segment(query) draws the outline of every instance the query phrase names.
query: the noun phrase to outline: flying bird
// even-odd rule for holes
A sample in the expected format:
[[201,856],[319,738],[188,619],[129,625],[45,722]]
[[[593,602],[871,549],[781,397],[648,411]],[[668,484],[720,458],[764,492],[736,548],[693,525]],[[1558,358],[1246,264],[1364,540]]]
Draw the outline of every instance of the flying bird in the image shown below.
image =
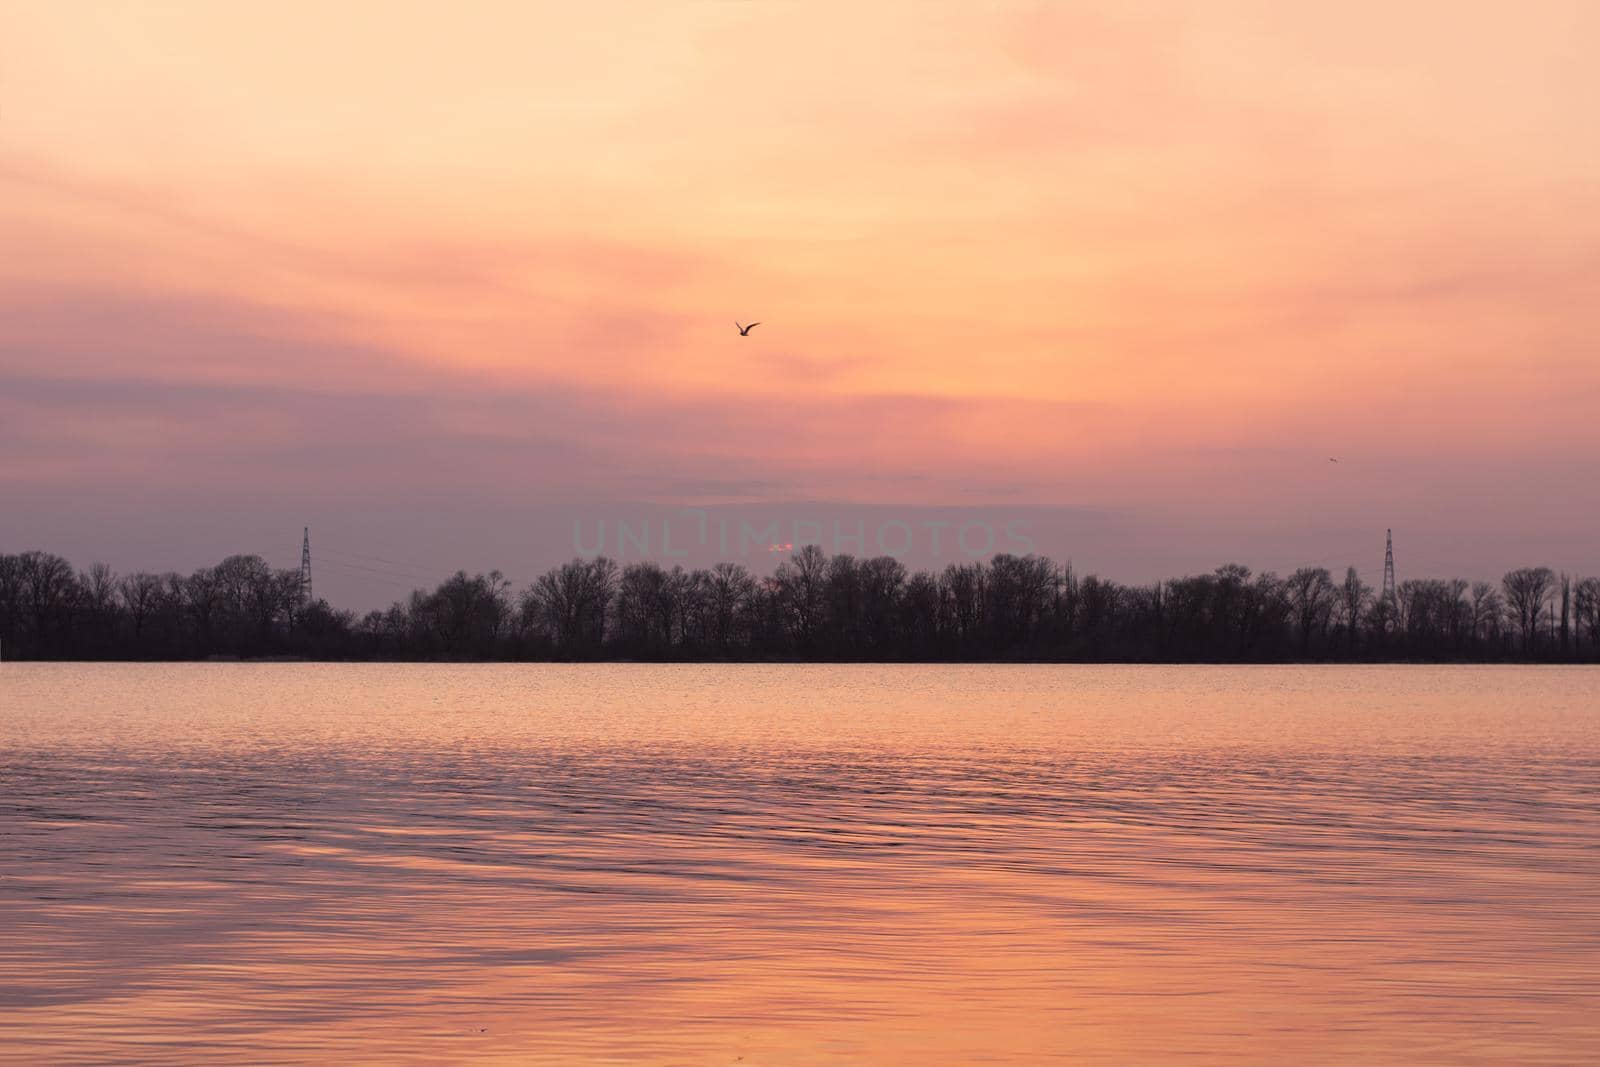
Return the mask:
[[1335,458],[1329,457],[1329,462],[1334,463],[1338,463],[1339,461]]
[[741,336],[748,336],[750,330],[761,323],[757,322],[753,322],[747,325],[740,325],[736,320],[735,324],[738,329]]

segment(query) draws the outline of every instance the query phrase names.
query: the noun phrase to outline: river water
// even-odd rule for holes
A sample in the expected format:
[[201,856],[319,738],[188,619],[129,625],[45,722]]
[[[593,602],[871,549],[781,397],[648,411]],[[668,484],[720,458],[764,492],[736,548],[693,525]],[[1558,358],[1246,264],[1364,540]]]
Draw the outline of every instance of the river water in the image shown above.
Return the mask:
[[36,664],[0,663],[0,1059],[7,1062],[689,1064],[1351,1063],[1593,1063],[1600,1055],[1600,670],[1590,668],[556,665]]

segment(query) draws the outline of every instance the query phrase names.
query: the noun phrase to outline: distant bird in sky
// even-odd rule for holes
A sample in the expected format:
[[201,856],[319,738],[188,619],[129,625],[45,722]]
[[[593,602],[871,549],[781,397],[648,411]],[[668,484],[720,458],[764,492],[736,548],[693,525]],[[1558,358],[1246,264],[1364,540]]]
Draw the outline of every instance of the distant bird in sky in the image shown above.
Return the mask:
[[735,324],[738,329],[741,336],[748,336],[750,330],[761,323],[757,322],[753,322],[747,325],[740,325],[736,320]]
[[1329,457],[1329,462],[1334,463],[1338,463],[1339,461],[1335,458]]

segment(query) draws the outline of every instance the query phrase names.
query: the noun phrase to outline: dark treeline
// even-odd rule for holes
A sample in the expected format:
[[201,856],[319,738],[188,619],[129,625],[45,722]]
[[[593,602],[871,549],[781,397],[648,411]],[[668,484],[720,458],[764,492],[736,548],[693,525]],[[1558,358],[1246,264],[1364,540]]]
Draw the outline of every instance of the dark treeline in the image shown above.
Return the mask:
[[1402,582],[1393,600],[1377,596],[1350,567],[1341,581],[1319,566],[1281,577],[1230,563],[1209,574],[1127,586],[1029,555],[947,566],[941,573],[911,573],[893,558],[858,559],[805,546],[767,578],[731,562],[692,572],[645,562],[620,567],[609,559],[572,560],[518,591],[498,572],[470,576],[461,571],[434,588],[362,617],[304,597],[298,571],[272,569],[258,556],[234,556],[188,575],[137,573],[119,576],[100,563],[80,573],[61,557],[38,551],[0,556],[0,655],[7,659],[203,659],[212,657],[419,660],[951,660],[1209,662],[1344,661],[1594,661],[1600,658],[1600,579],[1560,576],[1543,566],[1514,569],[1498,583],[1429,579]]

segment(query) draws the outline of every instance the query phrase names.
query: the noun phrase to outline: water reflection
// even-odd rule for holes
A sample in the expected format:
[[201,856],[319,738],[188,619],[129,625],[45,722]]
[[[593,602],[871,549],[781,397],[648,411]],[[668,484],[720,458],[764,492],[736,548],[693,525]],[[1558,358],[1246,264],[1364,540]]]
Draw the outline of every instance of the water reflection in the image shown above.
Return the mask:
[[80,1062],[351,1059],[360,1062],[937,1063],[1075,1061],[1591,1061],[1600,1050],[1600,798],[1595,787],[1597,671],[1346,669],[33,666],[4,664],[0,744],[1,1058]]

